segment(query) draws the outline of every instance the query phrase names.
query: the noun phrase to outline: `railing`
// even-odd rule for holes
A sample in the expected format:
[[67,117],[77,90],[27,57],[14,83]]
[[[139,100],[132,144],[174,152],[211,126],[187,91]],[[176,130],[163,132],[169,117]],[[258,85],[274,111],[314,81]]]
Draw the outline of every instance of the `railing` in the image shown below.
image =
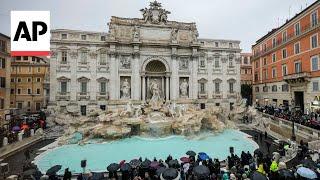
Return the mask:
[[208,95],[207,92],[203,91],[200,91],[198,94],[198,98],[203,99],[207,98]]
[[283,77],[284,80],[288,80],[302,78],[306,78],[310,77],[310,73],[308,72],[299,72],[301,73],[297,73],[286,75]]
[[81,92],[77,93],[77,99],[80,100],[89,100],[90,98],[90,96],[88,92]]
[[56,96],[56,100],[70,100],[70,92],[58,92]]
[[109,98],[109,93],[107,92],[98,92],[97,95],[97,100],[108,100]]
[[[260,51],[256,52],[253,54],[253,58],[257,58],[264,55],[277,48],[289,42],[294,39],[299,37],[302,36],[310,31],[319,27],[320,25],[320,20],[318,20],[316,24],[313,27],[310,23],[302,27],[301,26],[300,33],[296,35],[295,32],[288,34],[286,39],[285,40],[283,39],[282,38],[277,40],[275,45],[267,46],[268,47]],[[270,35],[269,38],[271,35],[270,33]],[[280,33],[279,31],[278,33]]]

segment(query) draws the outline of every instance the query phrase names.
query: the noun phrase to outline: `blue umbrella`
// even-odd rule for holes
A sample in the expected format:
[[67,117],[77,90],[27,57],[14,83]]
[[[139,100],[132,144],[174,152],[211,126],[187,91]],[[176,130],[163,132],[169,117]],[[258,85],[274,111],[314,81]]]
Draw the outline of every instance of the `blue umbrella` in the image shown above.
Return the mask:
[[202,160],[206,160],[210,158],[206,153],[202,152],[198,153],[199,158]]
[[315,172],[308,168],[304,167],[301,167],[297,169],[297,174],[298,174],[302,177],[309,179],[317,179],[317,176]]
[[19,126],[14,126],[12,129],[12,131],[20,131],[21,130]]

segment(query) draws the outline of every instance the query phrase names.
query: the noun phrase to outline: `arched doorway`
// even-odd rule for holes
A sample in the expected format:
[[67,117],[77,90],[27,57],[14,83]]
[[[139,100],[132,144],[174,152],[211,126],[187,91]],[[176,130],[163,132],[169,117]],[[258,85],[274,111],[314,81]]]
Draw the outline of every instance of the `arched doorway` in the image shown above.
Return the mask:
[[147,60],[144,65],[143,70],[142,83],[142,100],[146,100],[147,101],[151,99],[152,97],[152,89],[155,85],[159,90],[161,99],[169,100],[170,93],[169,92],[169,84],[170,78],[168,74],[168,67],[165,61],[163,60],[155,59],[151,59],[153,60]]

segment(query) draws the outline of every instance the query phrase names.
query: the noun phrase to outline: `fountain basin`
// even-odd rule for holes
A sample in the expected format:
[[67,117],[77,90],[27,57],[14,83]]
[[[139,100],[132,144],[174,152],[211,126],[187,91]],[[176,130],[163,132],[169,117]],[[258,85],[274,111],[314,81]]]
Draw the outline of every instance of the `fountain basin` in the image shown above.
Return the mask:
[[220,133],[215,134],[211,133],[205,133],[199,134],[193,137],[177,136],[170,136],[163,138],[156,138],[140,137],[136,136],[115,141],[100,143],[92,143],[84,145],[70,144],[72,145],[64,145],[47,151],[36,157],[34,162],[42,172],[46,172],[46,170],[55,165],[62,165],[62,170],[58,173],[62,174],[65,168],[69,168],[73,173],[78,173],[82,172],[82,168],[80,166],[80,160],[87,159],[87,170],[94,171],[106,171],[106,166],[113,162],[118,163],[122,160],[130,161],[130,160],[141,157],[152,159],[155,157],[158,159],[165,159],[169,154],[178,159],[183,156],[188,150],[192,150],[196,152],[205,152],[212,158],[226,159],[229,154],[229,147],[231,146],[235,148],[235,153],[239,154],[243,151],[252,153],[258,146],[248,135],[236,130],[227,129]]

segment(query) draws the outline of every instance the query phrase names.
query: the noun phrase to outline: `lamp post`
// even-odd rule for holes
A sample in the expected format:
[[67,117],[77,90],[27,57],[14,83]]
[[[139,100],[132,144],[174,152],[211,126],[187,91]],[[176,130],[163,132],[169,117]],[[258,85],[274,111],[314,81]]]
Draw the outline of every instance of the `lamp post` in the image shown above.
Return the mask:
[[292,141],[295,141],[296,140],[295,131],[295,124],[294,120],[295,120],[293,117],[294,114],[295,116],[295,102],[292,98],[291,103],[291,107],[292,105],[291,110],[291,114],[292,128],[292,136],[291,137]]

